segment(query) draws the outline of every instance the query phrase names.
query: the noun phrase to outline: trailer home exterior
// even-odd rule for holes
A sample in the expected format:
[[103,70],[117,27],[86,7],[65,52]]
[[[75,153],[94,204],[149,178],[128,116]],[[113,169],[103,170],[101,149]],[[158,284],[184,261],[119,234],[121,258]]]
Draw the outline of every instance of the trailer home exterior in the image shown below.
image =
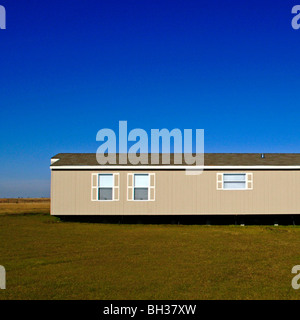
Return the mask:
[[113,165],[99,165],[96,158],[96,154],[71,154],[61,153],[51,158],[51,214],[56,216],[81,215],[216,215],[300,215],[300,154],[228,154],[208,153],[204,155],[204,165],[202,174],[196,175],[186,175],[187,164],[181,165],[175,164],[171,156],[171,165],[141,165],[121,164],[117,163]]

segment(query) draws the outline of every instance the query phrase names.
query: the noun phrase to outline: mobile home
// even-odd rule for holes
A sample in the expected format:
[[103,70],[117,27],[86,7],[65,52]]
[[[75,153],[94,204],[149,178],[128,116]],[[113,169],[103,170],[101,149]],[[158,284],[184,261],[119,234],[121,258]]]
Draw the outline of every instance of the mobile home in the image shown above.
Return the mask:
[[172,156],[170,164],[145,165],[119,164],[99,165],[96,158],[96,154],[60,153],[51,158],[51,214],[56,216],[81,215],[225,215],[295,215],[300,214],[300,154],[271,154],[237,153],[233,154],[209,153],[205,154],[202,174],[186,175],[187,164],[174,164]]

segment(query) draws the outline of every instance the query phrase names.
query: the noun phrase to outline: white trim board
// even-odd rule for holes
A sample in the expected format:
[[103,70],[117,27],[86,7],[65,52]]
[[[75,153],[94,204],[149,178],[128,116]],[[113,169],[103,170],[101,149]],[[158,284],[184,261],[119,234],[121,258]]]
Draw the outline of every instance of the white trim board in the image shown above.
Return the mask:
[[57,161],[61,159],[57,158],[52,158],[51,161],[51,165]]
[[189,170],[193,171],[202,170],[242,170],[240,169],[247,170],[262,170],[260,169],[267,170],[300,170],[300,165],[294,166],[272,166],[268,165],[260,166],[202,166],[180,165],[143,165],[133,166],[135,165],[130,166],[108,165],[98,165],[94,166],[86,165],[78,166],[77,164],[73,166],[50,166],[50,170],[130,170]]

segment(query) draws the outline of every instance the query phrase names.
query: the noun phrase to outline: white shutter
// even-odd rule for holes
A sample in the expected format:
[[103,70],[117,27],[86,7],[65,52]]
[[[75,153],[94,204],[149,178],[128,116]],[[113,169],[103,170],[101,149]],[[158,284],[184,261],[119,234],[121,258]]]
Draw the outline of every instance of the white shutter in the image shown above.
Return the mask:
[[252,190],[253,188],[253,173],[247,173],[247,182],[246,180],[247,186],[245,187],[249,190]]
[[114,183],[113,198],[114,201],[119,201],[119,173],[114,173],[116,174],[113,174],[114,179]]
[[98,175],[97,173],[93,173],[91,176],[91,200],[93,201],[97,201],[98,199]]
[[128,201],[132,201],[134,197],[133,192],[133,185],[134,181],[133,183],[134,175],[132,173],[128,173],[127,176],[127,199]]
[[217,173],[217,190],[222,190],[223,188],[223,173]]
[[149,176],[149,200],[151,201],[155,201],[155,173],[150,173]]

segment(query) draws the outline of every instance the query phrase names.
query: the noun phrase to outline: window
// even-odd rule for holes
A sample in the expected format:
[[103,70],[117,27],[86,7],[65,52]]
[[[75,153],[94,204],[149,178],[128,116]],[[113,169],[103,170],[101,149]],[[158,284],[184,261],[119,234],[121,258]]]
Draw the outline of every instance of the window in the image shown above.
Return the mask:
[[134,177],[134,200],[148,200],[149,181],[149,175],[147,174],[135,174]]
[[98,200],[112,200],[113,198],[113,175],[111,174],[99,174],[98,177],[99,181],[98,182]]
[[99,174],[95,173],[97,174],[92,174],[92,201],[114,201],[119,200],[119,175],[118,173],[110,174],[103,173]]
[[253,174],[251,173],[218,173],[217,176],[217,189],[220,190],[249,190],[253,189]]
[[135,174],[129,173],[128,176],[128,190],[127,197],[129,201],[154,201],[155,199],[155,174],[153,173],[149,174],[147,173]]
[[223,177],[223,188],[226,189],[245,189],[246,187],[246,174],[224,174]]

